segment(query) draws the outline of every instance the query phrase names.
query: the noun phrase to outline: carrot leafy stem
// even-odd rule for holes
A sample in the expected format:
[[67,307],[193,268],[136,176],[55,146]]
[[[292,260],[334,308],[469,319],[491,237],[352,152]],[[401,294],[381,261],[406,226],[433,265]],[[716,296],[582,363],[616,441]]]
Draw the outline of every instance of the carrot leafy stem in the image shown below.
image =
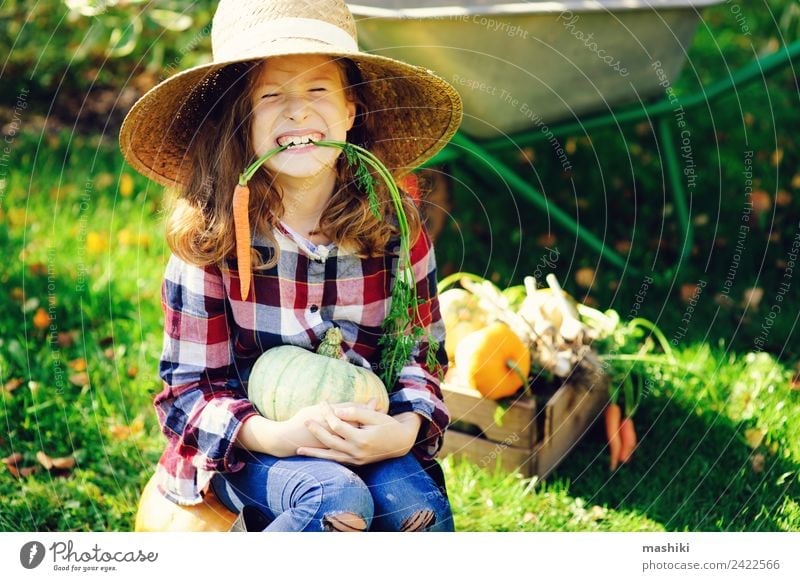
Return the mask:
[[[384,183],[389,193],[396,214],[400,236],[400,250],[396,275],[392,289],[392,299],[388,314],[382,324],[383,333],[379,341],[382,351],[379,376],[390,391],[398,378],[403,367],[414,354],[414,350],[422,339],[428,344],[426,365],[431,372],[437,365],[436,355],[439,345],[438,341],[423,327],[419,307],[422,300],[418,297],[411,258],[411,245],[409,224],[403,205],[402,195],[390,171],[374,154],[359,146],[342,141],[322,140],[314,143],[318,146],[335,147],[343,150],[346,163],[353,171],[357,187],[368,196],[370,211],[377,220],[382,220],[373,171]],[[246,185],[263,163],[288,146],[281,146],[269,151],[244,170],[239,179],[240,185]]]

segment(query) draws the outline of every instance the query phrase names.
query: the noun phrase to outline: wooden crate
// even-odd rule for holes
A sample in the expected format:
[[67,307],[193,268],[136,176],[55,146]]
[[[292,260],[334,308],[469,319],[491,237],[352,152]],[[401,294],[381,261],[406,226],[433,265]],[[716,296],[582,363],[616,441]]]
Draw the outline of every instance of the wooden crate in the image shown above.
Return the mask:
[[[523,475],[544,478],[562,461],[600,415],[608,400],[607,384],[599,384],[590,389],[578,385],[566,383],[559,388],[544,403],[537,406],[536,401],[528,397],[517,399],[506,411],[499,426],[494,421],[498,404],[483,397],[476,391],[451,381],[442,384],[442,391],[453,422],[459,422],[446,431],[441,455],[455,454],[469,459],[480,466],[493,469],[498,462],[503,469],[509,471],[519,470]],[[480,430],[480,435],[468,433]]]

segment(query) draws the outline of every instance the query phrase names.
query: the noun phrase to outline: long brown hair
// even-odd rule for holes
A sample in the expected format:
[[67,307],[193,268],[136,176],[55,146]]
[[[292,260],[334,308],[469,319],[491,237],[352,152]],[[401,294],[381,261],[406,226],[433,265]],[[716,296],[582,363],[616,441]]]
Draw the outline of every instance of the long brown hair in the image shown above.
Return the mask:
[[[217,80],[210,85],[218,90],[204,96],[208,111],[190,146],[190,163],[183,187],[174,190],[166,222],[166,239],[172,251],[183,260],[199,266],[218,264],[235,254],[232,202],[233,192],[240,174],[255,158],[251,137],[251,97],[263,61],[230,65],[217,72]],[[320,220],[319,230],[341,247],[345,245],[362,257],[381,255],[386,251],[391,239],[399,234],[394,207],[386,187],[376,175],[375,184],[382,219],[378,220],[371,212],[367,195],[356,186],[353,169],[347,166],[344,154],[337,160],[337,180],[333,194]],[[275,251],[265,257],[254,250],[251,263],[255,269],[273,267],[280,256],[272,227],[283,215],[283,196],[263,166],[249,182],[251,192],[249,209],[250,223],[259,235],[267,240]],[[348,142],[370,149],[376,134],[363,95],[361,74],[356,64],[347,59],[334,59],[343,74],[348,98],[356,103],[356,116],[353,128],[348,133]],[[409,197],[404,194],[403,203],[413,242],[419,234],[421,225],[419,212]]]

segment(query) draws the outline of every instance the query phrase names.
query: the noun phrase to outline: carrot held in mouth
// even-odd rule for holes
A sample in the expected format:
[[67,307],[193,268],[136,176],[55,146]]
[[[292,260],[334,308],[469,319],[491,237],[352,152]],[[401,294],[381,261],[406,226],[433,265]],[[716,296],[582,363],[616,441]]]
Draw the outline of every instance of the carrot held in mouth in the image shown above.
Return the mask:
[[237,266],[240,282],[240,293],[243,301],[248,299],[251,283],[251,258],[250,254],[251,238],[249,220],[249,200],[250,194],[249,187],[240,181],[235,188],[232,201],[236,248]]

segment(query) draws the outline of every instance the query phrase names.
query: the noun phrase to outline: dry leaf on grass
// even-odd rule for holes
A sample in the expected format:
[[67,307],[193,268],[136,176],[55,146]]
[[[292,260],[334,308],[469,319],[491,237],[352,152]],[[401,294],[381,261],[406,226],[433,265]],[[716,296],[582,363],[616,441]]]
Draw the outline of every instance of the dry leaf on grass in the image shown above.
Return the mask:
[[38,461],[45,469],[50,470],[54,469],[61,470],[68,470],[74,468],[76,462],[74,457],[72,456],[52,458],[43,451],[39,451],[36,456]]
[[144,428],[144,419],[138,416],[130,425],[116,424],[109,427],[109,432],[114,439],[119,440],[126,440],[143,432]]
[[9,393],[12,392],[24,384],[24,380],[15,378],[9,380],[5,383],[3,387],[5,391]]

